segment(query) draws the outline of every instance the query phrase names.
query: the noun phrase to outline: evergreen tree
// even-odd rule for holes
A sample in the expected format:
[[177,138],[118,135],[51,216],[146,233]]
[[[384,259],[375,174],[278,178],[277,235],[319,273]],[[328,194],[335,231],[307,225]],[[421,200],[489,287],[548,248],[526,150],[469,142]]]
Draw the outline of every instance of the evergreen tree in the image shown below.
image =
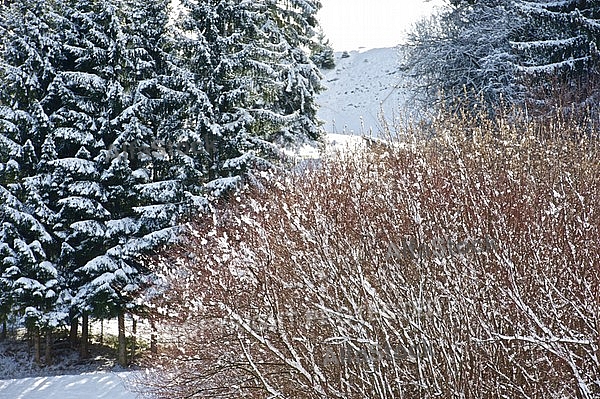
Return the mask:
[[[255,156],[242,157],[247,152],[249,133],[255,120],[250,111],[253,107],[252,94],[256,93],[258,82],[250,73],[254,68],[257,77],[273,71],[265,64],[259,64],[255,44],[260,33],[256,28],[255,19],[261,16],[256,11],[256,3],[227,0],[213,0],[198,3],[188,2],[184,3],[188,10],[188,14],[182,26],[190,38],[187,45],[190,69],[194,74],[194,79],[199,88],[206,93],[208,100],[204,118],[199,119],[196,129],[203,139],[203,147],[207,155],[209,167],[207,181],[218,180],[224,185],[214,193],[219,193],[237,184],[238,180],[234,175],[243,174],[254,160]],[[262,146],[262,150],[268,150],[268,146]],[[230,169],[239,169],[237,174]],[[229,163],[233,158],[239,161]],[[270,80],[266,79],[265,88]],[[265,66],[264,71],[258,68]]]
[[565,109],[597,109],[598,99],[597,89],[600,82],[600,54],[598,50],[600,43],[600,1],[582,1],[572,0],[560,2],[537,0],[539,1],[517,1],[517,7],[527,22],[517,39],[511,43],[518,57],[517,64],[523,80],[530,88],[530,105],[547,112],[553,107],[557,105]]
[[[217,194],[239,183],[240,176],[250,176],[253,169],[267,167],[278,157],[278,148],[274,143],[286,143],[318,138],[314,97],[319,84],[318,71],[302,47],[307,45],[317,7],[307,8],[311,3],[269,1],[243,2],[228,0],[213,0],[202,2],[182,2],[188,11],[181,27],[189,41],[187,46],[190,69],[194,74],[197,85],[208,96],[209,106],[197,125],[210,165],[207,187]],[[293,31],[297,28],[304,31]]]
[[[163,212],[181,214],[201,193],[201,183],[207,171],[207,159],[202,147],[202,139],[193,127],[197,120],[203,116],[203,110],[209,106],[206,95],[194,84],[194,77],[186,68],[180,57],[181,39],[173,36],[168,26],[170,9],[168,0],[156,0],[150,1],[133,0],[126,2],[124,10],[127,64],[126,76],[131,77],[125,86],[130,96],[130,104],[117,119],[121,135],[112,145],[112,154],[123,153],[128,157],[129,165],[137,179],[136,183],[141,198],[147,199],[139,204],[153,205],[155,201],[172,207]],[[174,198],[167,201],[147,198],[149,191],[168,193]]]
[[521,1],[517,3],[518,8],[527,18],[527,23],[518,40],[513,42],[521,57],[520,62],[522,69],[530,73],[550,73],[562,75],[579,76],[586,74],[592,70],[596,71],[598,62],[598,47],[600,43],[600,28],[598,22],[600,15],[600,1],[581,1],[573,0],[560,2],[540,0],[527,2]]
[[115,135],[111,122],[123,108],[124,94],[118,78],[122,50],[119,41],[119,26],[114,6],[107,2],[83,1],[65,1],[60,11],[64,18],[60,35],[63,46],[63,56],[56,76],[49,88],[49,94],[44,104],[48,111],[52,128],[46,139],[44,158],[37,181],[38,189],[51,209],[56,213],[57,219],[52,228],[54,233],[61,241],[61,250],[58,260],[77,300],[74,304],[77,308],[95,313],[99,316],[108,316],[120,305],[118,296],[106,275],[104,284],[96,284],[97,291],[82,291],[83,287],[99,276],[86,273],[85,265],[105,252],[105,224],[112,216],[105,206],[110,193],[101,181],[103,171],[97,159]]
[[152,274],[140,260],[141,256],[175,238],[180,216],[198,205],[201,177],[205,172],[206,159],[196,150],[200,145],[194,130],[187,127],[195,122],[204,97],[191,80],[188,72],[179,66],[175,52],[178,46],[168,31],[168,2],[130,0],[113,4],[109,2],[65,2],[62,13],[65,17],[61,35],[65,50],[60,70],[52,83],[46,103],[53,128],[48,136],[36,186],[59,219],[51,228],[62,243],[59,260],[74,295],[72,317],[91,315],[100,318],[118,317],[121,322],[125,312],[139,312],[144,308],[140,298],[145,288],[152,284]]
[[42,104],[49,85],[55,74],[54,66],[60,54],[58,41],[54,29],[57,19],[48,3],[43,1],[25,1],[2,6],[0,17],[0,29],[3,39],[0,56],[0,219],[0,286],[2,301],[0,319],[4,319],[8,310],[23,316],[29,330],[37,334],[41,329],[50,331],[65,319],[64,311],[69,298],[53,257],[56,247],[56,241],[45,226],[53,221],[53,214],[45,205],[31,181],[35,174],[44,136],[49,128],[48,118]]
[[311,54],[310,58],[317,67],[325,69],[331,69],[335,68],[335,63],[334,52],[328,39],[326,39],[324,34],[322,30],[319,30],[316,43],[311,46]]
[[321,2],[317,0],[283,0],[275,2],[277,8],[271,8],[272,12],[270,17],[277,22],[277,26],[282,32],[280,39],[285,51],[277,64],[281,66],[280,79],[281,83],[277,101],[274,102],[274,112],[283,115],[287,118],[286,124],[281,127],[276,137],[277,141],[284,144],[293,144],[307,140],[318,140],[321,133],[316,115],[318,107],[316,103],[316,96],[321,89],[321,75],[305,49],[314,48],[318,41],[316,14],[321,7]]

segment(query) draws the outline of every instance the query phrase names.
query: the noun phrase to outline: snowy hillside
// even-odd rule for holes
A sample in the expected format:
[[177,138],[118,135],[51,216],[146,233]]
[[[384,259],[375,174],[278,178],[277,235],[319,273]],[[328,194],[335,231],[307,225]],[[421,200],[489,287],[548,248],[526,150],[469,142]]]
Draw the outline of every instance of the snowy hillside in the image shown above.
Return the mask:
[[336,53],[336,67],[331,70],[323,70],[324,77],[323,82],[327,89],[320,94],[317,101],[320,105],[319,118],[325,122],[324,129],[329,133],[343,133],[370,134],[371,129],[375,136],[383,127],[380,121],[381,110],[389,122],[404,115],[404,106],[409,95],[408,83],[399,70],[399,56],[397,48],[382,48],[359,52],[355,51],[347,53],[348,57],[342,57],[342,53]]

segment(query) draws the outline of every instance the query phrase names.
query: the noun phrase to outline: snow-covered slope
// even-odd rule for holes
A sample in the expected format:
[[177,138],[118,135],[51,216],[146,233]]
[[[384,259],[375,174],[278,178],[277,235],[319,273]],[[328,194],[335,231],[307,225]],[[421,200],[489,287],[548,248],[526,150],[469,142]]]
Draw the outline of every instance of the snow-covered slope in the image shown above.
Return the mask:
[[318,100],[320,107],[319,118],[325,122],[324,127],[327,133],[368,134],[372,131],[375,136],[382,128],[380,117],[382,113],[388,121],[403,117],[405,103],[409,93],[407,81],[399,69],[399,56],[397,48],[383,48],[359,52],[355,51],[348,53],[349,57],[343,58],[341,53],[336,53],[336,67],[331,70],[322,70],[324,77],[323,83],[328,89],[319,95]]

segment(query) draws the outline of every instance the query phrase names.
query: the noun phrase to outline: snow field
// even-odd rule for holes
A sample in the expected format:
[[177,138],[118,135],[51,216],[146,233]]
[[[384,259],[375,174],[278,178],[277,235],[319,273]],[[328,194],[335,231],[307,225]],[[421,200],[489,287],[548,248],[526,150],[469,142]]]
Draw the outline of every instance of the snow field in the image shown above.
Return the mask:
[[317,100],[320,106],[318,117],[325,122],[323,127],[327,133],[369,135],[377,135],[383,128],[380,117],[384,116],[387,122],[393,124],[396,119],[403,118],[409,95],[406,78],[399,69],[399,48],[381,48],[360,52],[355,51],[347,53],[348,57],[342,57],[341,53],[335,53],[336,68],[329,70],[321,70],[324,76],[323,83],[327,89],[318,95]]

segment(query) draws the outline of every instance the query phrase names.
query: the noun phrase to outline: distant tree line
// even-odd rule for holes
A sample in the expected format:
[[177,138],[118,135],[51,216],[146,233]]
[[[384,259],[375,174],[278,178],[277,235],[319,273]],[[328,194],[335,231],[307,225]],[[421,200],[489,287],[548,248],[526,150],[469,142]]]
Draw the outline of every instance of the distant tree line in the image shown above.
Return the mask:
[[75,340],[82,325],[82,356],[87,355],[87,319],[119,318],[119,361],[125,365],[124,313],[144,314],[147,295],[156,294],[156,277],[140,257],[177,239],[180,220],[206,208],[208,197],[222,196],[243,183],[254,181],[255,173],[278,166],[281,147],[319,139],[320,131],[316,118],[315,94],[320,90],[320,75],[307,50],[316,44],[316,13],[320,7],[319,0],[263,0],[248,2],[232,0],[182,1],[179,9],[171,9],[169,0],[27,0],[0,3],[0,222],[0,321],[6,332],[6,320],[14,315],[22,320],[36,343],[36,359],[40,362],[39,337],[45,335],[50,345],[53,331],[68,325]]

